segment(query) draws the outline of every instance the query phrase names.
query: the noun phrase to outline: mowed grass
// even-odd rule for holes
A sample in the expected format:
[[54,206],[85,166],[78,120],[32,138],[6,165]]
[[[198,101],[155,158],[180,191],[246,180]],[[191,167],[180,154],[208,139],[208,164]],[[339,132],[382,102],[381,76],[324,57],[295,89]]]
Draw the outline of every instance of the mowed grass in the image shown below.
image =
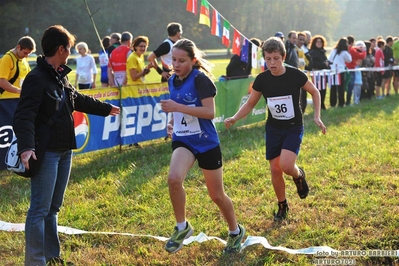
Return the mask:
[[[311,192],[305,200],[298,199],[295,186],[290,177],[286,176],[287,196],[290,206],[289,219],[281,223],[273,223],[273,212],[277,209],[275,196],[270,179],[270,167],[265,159],[264,122],[237,129],[220,132],[220,136],[224,162],[224,179],[226,192],[233,200],[238,220],[247,228],[247,235],[265,237],[271,245],[299,249],[314,246],[327,246],[339,250],[399,250],[399,244],[399,159],[399,96],[392,96],[386,99],[361,102],[359,106],[331,109],[322,112],[322,118],[328,129],[327,135],[322,135],[313,122],[313,106],[308,106],[305,117],[305,134],[297,163],[305,169]],[[143,149],[123,147],[121,153],[119,147],[75,156],[70,181],[59,217],[59,225],[90,231],[113,232],[170,237],[175,222],[168,194],[167,179],[171,150],[169,141],[155,140],[142,143]],[[222,255],[223,244],[216,240],[190,244],[175,254],[170,254],[163,250],[164,242],[149,237],[103,234],[68,235],[60,233],[63,257],[77,265],[290,265],[311,265],[316,256],[308,255],[291,255],[285,252],[269,250],[258,244],[248,247],[238,254],[228,257]],[[201,171],[196,165],[189,173],[184,184],[187,195],[187,217],[195,229],[195,235],[201,232],[227,240],[227,226],[214,203],[210,200]],[[29,203],[29,180],[3,171],[0,178],[0,220],[15,223],[24,223]],[[24,232],[0,232],[0,265],[22,265],[24,258]],[[357,260],[357,265],[399,265],[398,257],[349,257]]]

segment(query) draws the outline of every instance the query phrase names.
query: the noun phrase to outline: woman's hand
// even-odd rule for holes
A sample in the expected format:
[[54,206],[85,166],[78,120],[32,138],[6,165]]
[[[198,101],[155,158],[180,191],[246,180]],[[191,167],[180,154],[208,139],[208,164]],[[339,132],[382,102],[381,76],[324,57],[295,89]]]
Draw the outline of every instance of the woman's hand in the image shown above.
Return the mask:
[[111,104],[112,108],[109,115],[116,116],[114,115],[120,114],[120,107],[116,106],[115,106]]
[[34,151],[32,150],[26,150],[28,151],[24,151],[20,156],[22,162],[25,167],[25,168],[29,170],[29,162],[30,158],[34,158],[32,159],[37,160],[37,158]]

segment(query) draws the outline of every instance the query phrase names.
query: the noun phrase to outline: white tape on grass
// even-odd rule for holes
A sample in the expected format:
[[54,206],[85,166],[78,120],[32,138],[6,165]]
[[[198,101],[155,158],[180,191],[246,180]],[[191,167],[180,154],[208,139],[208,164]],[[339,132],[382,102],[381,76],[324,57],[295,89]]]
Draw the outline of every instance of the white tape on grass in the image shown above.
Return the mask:
[[[249,246],[259,244],[265,247],[266,249],[283,251],[292,254],[305,254],[309,255],[320,254],[320,252],[326,252],[323,254],[332,254],[331,251],[336,252],[338,251],[326,246],[322,246],[305,248],[301,249],[292,249],[280,246],[275,247],[275,246],[270,245],[267,239],[263,237],[255,236],[248,236],[245,241],[241,246],[241,250]],[[170,238],[166,237],[147,235],[143,235],[127,233],[103,232],[96,232],[86,231],[69,227],[62,226],[58,226],[58,232],[70,235],[89,234],[119,235],[129,236],[134,237],[147,237],[156,239],[165,242]],[[224,245],[226,245],[226,241],[220,238],[216,237],[208,236],[202,232],[196,236],[192,236],[184,240],[183,244],[188,245],[194,242],[198,242],[200,243],[211,240],[216,240],[220,241]],[[17,232],[22,232],[25,228],[25,224],[21,223],[17,224],[0,221],[0,231]]]

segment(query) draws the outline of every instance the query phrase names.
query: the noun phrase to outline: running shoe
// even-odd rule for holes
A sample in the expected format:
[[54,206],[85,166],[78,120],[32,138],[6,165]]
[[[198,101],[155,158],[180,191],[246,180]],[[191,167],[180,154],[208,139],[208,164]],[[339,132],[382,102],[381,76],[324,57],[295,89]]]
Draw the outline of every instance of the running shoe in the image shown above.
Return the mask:
[[309,192],[309,188],[307,183],[306,180],[306,175],[303,169],[299,167],[299,169],[301,173],[300,177],[296,178],[293,178],[293,182],[294,181],[297,188],[297,192],[300,198],[302,199],[306,198]]
[[189,238],[193,233],[193,229],[191,225],[190,225],[188,221],[187,224],[186,229],[179,231],[176,225],[174,231],[174,232],[171,237],[168,241],[165,246],[165,250],[171,253],[174,253],[180,250],[183,246],[183,240]]
[[237,235],[229,235],[226,247],[224,248],[223,253],[228,254],[234,253],[241,250],[241,242],[246,232],[245,227],[239,224],[238,223],[239,230],[240,228],[240,233]]
[[289,208],[287,203],[278,203],[278,209],[277,213],[275,213],[274,217],[274,221],[280,221],[285,220],[288,214]]

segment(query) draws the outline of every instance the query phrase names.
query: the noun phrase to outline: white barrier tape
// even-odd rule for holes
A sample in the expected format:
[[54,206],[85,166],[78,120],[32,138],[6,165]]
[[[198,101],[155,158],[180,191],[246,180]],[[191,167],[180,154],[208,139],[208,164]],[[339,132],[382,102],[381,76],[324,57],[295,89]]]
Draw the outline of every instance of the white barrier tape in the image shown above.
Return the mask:
[[338,71],[334,69],[330,69],[318,70],[310,71],[304,70],[305,73],[309,73],[312,75],[333,75],[337,73],[340,73],[348,71],[348,72],[361,71],[368,71],[375,72],[387,70],[399,70],[399,65],[395,65],[397,66],[385,67],[374,67],[368,68],[364,67],[353,69],[347,69],[344,71]]
[[[281,246],[275,247],[269,244],[268,240],[266,238],[257,236],[248,236],[243,244],[241,244],[241,250],[242,250],[249,246],[259,244],[263,245],[267,249],[284,251],[291,254],[305,254],[309,255],[320,254],[321,252],[325,252],[325,254],[332,254],[332,252],[339,252],[327,246],[322,246],[305,248],[301,249],[294,249],[286,248]],[[137,237],[148,237],[156,239],[165,242],[170,238],[157,236],[147,235],[141,235],[126,233],[104,232],[93,232],[62,226],[58,226],[58,232],[63,233],[70,235],[87,234],[96,234],[115,235],[119,235]],[[198,242],[200,243],[211,240],[216,240],[220,241],[224,245],[226,245],[226,241],[220,238],[216,237],[208,236],[202,232],[196,236],[192,236],[184,240],[183,243],[184,245],[188,245],[194,242]],[[24,231],[26,225],[22,223],[16,224],[0,221],[0,231],[17,232]]]

